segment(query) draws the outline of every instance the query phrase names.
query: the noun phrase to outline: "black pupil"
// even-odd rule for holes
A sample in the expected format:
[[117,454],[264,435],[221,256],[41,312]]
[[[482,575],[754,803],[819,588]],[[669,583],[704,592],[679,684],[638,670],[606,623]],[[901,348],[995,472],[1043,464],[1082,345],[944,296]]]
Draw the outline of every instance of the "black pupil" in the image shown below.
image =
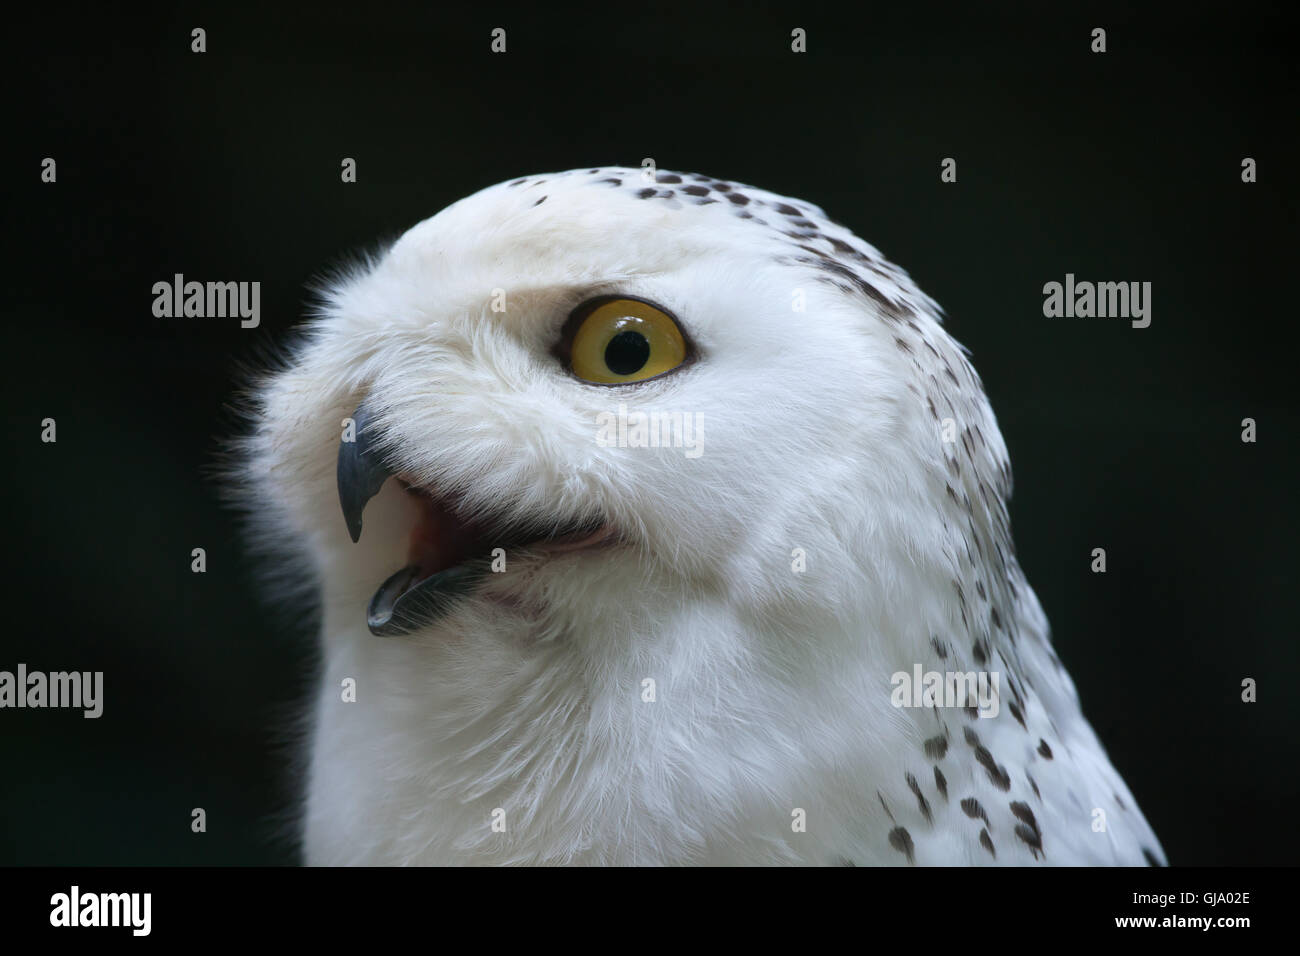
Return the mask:
[[606,347],[604,358],[610,371],[619,375],[631,375],[645,366],[650,354],[650,344],[641,333],[633,331],[623,331],[614,336]]

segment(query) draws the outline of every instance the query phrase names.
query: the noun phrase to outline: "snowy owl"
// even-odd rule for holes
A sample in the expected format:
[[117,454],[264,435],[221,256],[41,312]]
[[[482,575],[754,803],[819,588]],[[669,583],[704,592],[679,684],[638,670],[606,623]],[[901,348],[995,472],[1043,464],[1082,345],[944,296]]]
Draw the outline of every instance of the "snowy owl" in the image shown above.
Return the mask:
[[810,204],[726,180],[647,169],[587,169],[517,179],[482,190],[414,226],[384,252],[328,282],[317,312],[278,368],[257,380],[240,477],[259,540],[321,606],[322,667],[313,707],[302,825],[306,862],[313,864],[1073,864],[1163,864],[1162,848],[1081,711],[1073,684],[1051,647],[1046,617],[1017,563],[1006,511],[1012,476],[1005,446],[975,370],[942,325],[940,308],[874,248]]

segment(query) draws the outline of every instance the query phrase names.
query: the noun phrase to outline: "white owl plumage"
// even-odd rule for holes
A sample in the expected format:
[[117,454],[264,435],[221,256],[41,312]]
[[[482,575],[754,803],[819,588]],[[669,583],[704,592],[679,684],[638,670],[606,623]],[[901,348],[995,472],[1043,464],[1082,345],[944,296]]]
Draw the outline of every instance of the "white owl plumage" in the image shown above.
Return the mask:
[[[807,203],[695,174],[604,168],[530,177],[490,187],[417,224],[381,256],[337,280],[284,366],[260,381],[243,479],[260,540],[296,567],[322,607],[323,668],[315,708],[303,826],[306,861],[321,864],[1122,864],[1163,863],[1159,843],[1081,712],[1073,685],[1050,646],[1046,619],[1014,556],[1005,506],[1012,482],[1006,449],[976,373],[941,325],[938,307],[872,247]],[[681,323],[695,357],[676,371],[629,385],[595,385],[576,377],[555,350],[569,315],[600,295],[649,301]],[[366,618],[372,593],[409,559],[428,499],[407,487],[436,495],[447,515],[505,552],[505,571],[483,574],[400,636],[374,636]],[[997,717],[946,706],[895,707],[890,675],[923,671],[989,671],[1002,676]],[[692,414],[703,424],[702,454],[597,441],[597,421],[619,408]],[[352,418],[383,473],[340,516],[340,438]],[[509,544],[506,529],[602,527],[565,548]]]

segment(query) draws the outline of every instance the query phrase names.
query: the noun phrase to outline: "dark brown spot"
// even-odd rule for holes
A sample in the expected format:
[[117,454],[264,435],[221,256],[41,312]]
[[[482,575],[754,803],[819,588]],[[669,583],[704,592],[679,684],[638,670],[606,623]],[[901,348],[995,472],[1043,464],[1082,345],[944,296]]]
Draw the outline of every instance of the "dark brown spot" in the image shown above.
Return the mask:
[[1030,848],[1033,856],[1036,860],[1042,853],[1042,845],[1040,836],[1038,832],[1024,824],[1017,824],[1015,828],[1015,835]]
[[523,178],[516,180],[509,183],[509,187],[513,187],[518,186],[528,181],[527,178]]
[[1124,803],[1120,796],[1116,793],[1113,793],[1113,798],[1121,811],[1127,811],[1127,808]]
[[750,201],[749,197],[739,193],[732,193],[726,196],[729,201],[738,206],[742,206],[747,205]]
[[775,206],[775,211],[783,215],[790,216],[802,216],[801,212],[797,209],[785,203],[780,203]]
[[1021,710],[1014,700],[1009,703],[1009,709],[1013,717],[1019,722],[1021,726],[1027,730],[1027,726]]
[[861,292],[877,304],[886,318],[898,320],[900,316],[898,306],[862,277],[854,275],[854,284]]
[[615,178],[608,178],[598,181],[601,183],[607,183],[617,187],[622,185],[621,179]]
[[938,791],[946,802],[948,796],[947,783],[946,779],[937,766],[934,769],[935,784]]
[[904,854],[910,863],[914,862],[914,844],[907,830],[901,827],[895,827],[888,835],[889,842],[892,848]]
[[706,196],[710,191],[707,187],[696,185],[688,185],[682,191],[687,194],[694,196]]
[[732,186],[728,183],[719,181],[714,184],[715,189],[720,192],[726,193],[732,191]]
[[987,829],[982,829],[979,838],[980,845],[990,853],[996,859],[996,852],[990,836]]
[[918,807],[923,816],[928,822],[932,821],[931,809],[927,800],[921,792],[918,782],[913,774],[907,773],[905,776],[905,780],[909,788],[915,796],[918,802]]
[[663,184],[671,184],[682,183],[682,178],[678,175],[670,173],[661,173],[656,176],[656,182]]
[[1040,738],[1040,740],[1037,752],[1046,759],[1049,760],[1053,759],[1052,751],[1046,741]]
[[924,749],[927,757],[933,760],[940,760],[945,756],[948,748],[948,743],[946,737],[942,735],[937,735],[928,739],[924,743]]
[[[852,271],[834,259],[827,253],[814,247],[804,244],[798,244],[797,248],[810,254],[811,258],[801,260],[808,264],[813,265],[832,275],[852,282],[857,278]],[[797,238],[802,238],[801,233],[784,233],[785,235]]]
[[973,798],[965,798],[960,803],[961,809],[969,818],[982,820],[985,826],[991,826],[986,813],[977,799]]
[[1002,620],[997,608],[995,606],[991,608],[991,620],[994,626],[999,629],[1002,629]]
[[976,585],[976,589],[978,594],[981,599],[986,599],[987,597],[985,587],[982,581],[977,580]]
[[895,345],[901,350],[906,353],[911,353],[912,349],[905,341],[900,338],[895,338]]
[[940,660],[946,660],[948,655],[948,649],[938,636],[932,636],[931,641],[932,648]]
[[643,199],[651,198],[655,196],[657,192],[657,189],[647,187],[638,191],[637,197]]
[[893,815],[888,806],[883,796],[878,789],[877,794],[883,809],[884,809],[891,822],[895,822]]
[[1014,816],[1019,820],[1024,823],[1036,832],[1039,830],[1035,817],[1030,807],[1025,803],[1017,801],[1010,802],[1010,808]]
[[1159,860],[1151,850],[1147,848],[1143,848],[1143,855],[1148,865],[1152,867],[1158,867],[1163,866]]
[[535,207],[543,203],[549,197],[543,196],[532,205]]
[[976,732],[969,728],[964,728],[963,732],[965,741],[967,744],[973,748],[980,746],[979,738]]
[[978,746],[975,753],[976,759],[986,771],[992,783],[1004,792],[1010,790],[1010,779],[1004,768],[998,765],[986,747]]

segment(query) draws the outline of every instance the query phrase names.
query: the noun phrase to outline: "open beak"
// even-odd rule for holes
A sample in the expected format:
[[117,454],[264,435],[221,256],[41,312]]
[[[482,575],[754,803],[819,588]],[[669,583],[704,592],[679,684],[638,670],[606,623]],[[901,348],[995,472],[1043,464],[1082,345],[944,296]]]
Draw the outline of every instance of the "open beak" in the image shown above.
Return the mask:
[[447,613],[457,599],[472,592],[490,570],[494,548],[556,553],[579,550],[612,542],[618,535],[603,519],[564,523],[543,520],[527,522],[463,518],[452,503],[426,489],[402,480],[386,463],[373,427],[374,414],[363,402],[353,414],[353,440],[340,442],[337,464],[337,481],[340,504],[351,540],[360,541],[364,508],[390,478],[396,478],[419,505],[419,518],[410,535],[407,565],[387,578],[373,595],[367,609],[367,627],[377,636],[403,635],[435,622]]
[[[487,571],[482,562],[457,563],[422,577],[425,568],[420,561],[414,561],[384,580],[367,607],[367,625],[376,636],[402,635],[434,622],[447,612],[456,597],[468,593]],[[362,531],[362,520],[365,507],[393,474],[378,449],[374,429],[370,427],[374,416],[363,401],[353,415],[353,441],[340,441],[337,464],[337,482],[340,504],[352,542],[359,541]]]

